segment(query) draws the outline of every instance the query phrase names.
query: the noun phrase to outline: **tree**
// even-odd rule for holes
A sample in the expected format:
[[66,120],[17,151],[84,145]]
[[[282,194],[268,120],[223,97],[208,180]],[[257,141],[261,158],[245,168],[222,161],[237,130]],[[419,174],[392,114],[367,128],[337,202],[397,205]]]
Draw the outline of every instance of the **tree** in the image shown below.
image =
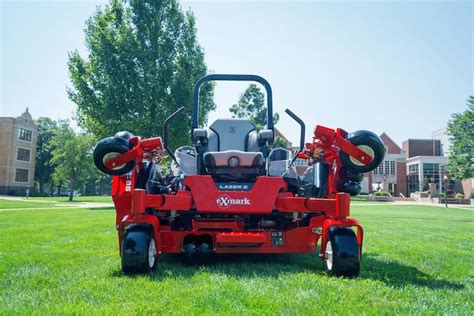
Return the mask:
[[274,148],[283,147],[281,148],[291,149],[289,145],[290,145],[284,138],[280,136],[276,136],[275,139],[273,146]]
[[[193,88],[196,81],[207,73],[203,50],[197,42],[195,20],[191,10],[184,13],[176,0],[161,1],[147,0],[130,0],[126,1],[112,0],[109,5],[99,9],[86,21],[85,38],[88,54],[87,59],[83,59],[77,51],[70,53],[68,63],[69,74],[73,87],[68,89],[69,98],[77,105],[77,118],[80,126],[91,132],[98,138],[108,136],[120,130],[127,130],[145,137],[161,135],[164,119],[181,106],[186,108],[185,115],[172,126],[172,145],[180,145],[190,141],[190,134]],[[216,107],[213,101],[213,84],[207,84],[201,89],[200,110],[200,124],[206,122],[208,113]]]
[[51,187],[52,183],[52,175],[54,171],[54,167],[51,161],[52,157],[51,153],[54,148],[53,143],[53,138],[58,124],[50,118],[46,117],[40,117],[35,121],[38,128],[37,144],[36,149],[36,155],[35,182],[38,184],[40,193],[44,193],[45,186],[49,184]]
[[453,178],[460,180],[466,179],[474,177],[474,96],[470,96],[467,101],[468,109],[461,113],[454,113],[448,123],[448,132],[451,141],[450,152],[448,163],[448,171]]
[[[228,110],[233,114],[232,118],[246,118],[250,120],[255,126],[257,130],[261,129],[266,125],[267,121],[267,108],[265,105],[265,97],[258,86],[255,84],[250,84],[249,86],[240,97],[238,103],[231,106]],[[279,121],[279,114],[275,113],[273,117],[274,123],[275,124]]]
[[76,134],[69,125],[69,121],[63,121],[58,124],[58,129],[54,137],[53,143],[55,147],[52,152],[52,162],[55,167],[53,177],[56,184],[67,182],[69,186],[69,201],[73,201],[73,193],[89,175],[94,169],[92,159],[92,151],[94,140],[90,135],[82,133]]

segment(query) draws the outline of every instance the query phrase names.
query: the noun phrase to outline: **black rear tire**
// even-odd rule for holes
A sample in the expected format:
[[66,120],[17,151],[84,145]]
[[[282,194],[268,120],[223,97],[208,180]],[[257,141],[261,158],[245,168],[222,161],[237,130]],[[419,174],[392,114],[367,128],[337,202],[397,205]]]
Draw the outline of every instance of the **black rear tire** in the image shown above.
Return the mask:
[[385,147],[383,141],[374,133],[369,131],[361,130],[349,134],[346,139],[363,151],[372,156],[372,161],[367,166],[358,161],[354,158],[350,156],[346,153],[342,151],[339,152],[339,156],[344,167],[349,171],[356,173],[363,173],[368,172],[376,168],[383,161],[385,154]]
[[324,262],[326,273],[332,276],[344,277],[348,277],[350,278],[358,276],[360,269],[360,252],[359,247],[355,233],[351,228],[337,227],[330,227],[329,234],[326,244],[326,249]]
[[344,180],[346,181],[339,181],[336,185],[336,189],[340,192],[344,192],[350,194],[350,196],[354,196],[358,195],[361,191],[361,186],[359,182],[357,182],[349,180]]
[[158,258],[156,248],[156,241],[153,235],[153,228],[146,226],[140,226],[136,227],[132,227],[126,231],[122,244],[122,271],[127,274],[148,273],[156,269]]
[[363,181],[364,176],[363,173],[355,173],[349,170],[343,170],[342,174],[344,178],[344,179],[359,183]]
[[93,155],[94,162],[97,168],[103,172],[109,175],[122,175],[127,173],[131,171],[134,167],[135,163],[133,160],[126,163],[113,169],[110,169],[105,166],[105,162],[122,154],[129,150],[129,145],[128,140],[120,137],[110,137],[103,139],[97,143],[94,150]]
[[196,244],[195,241],[187,241],[183,246],[183,251],[184,249],[183,256],[183,260],[186,265],[192,265],[196,263],[196,261],[198,249]]

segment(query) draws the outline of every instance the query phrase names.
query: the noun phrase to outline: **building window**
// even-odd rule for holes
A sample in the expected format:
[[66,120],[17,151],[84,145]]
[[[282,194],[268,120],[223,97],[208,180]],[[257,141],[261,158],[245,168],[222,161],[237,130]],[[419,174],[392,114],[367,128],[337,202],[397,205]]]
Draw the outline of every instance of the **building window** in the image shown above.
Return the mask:
[[383,174],[383,161],[377,168],[377,174]]
[[31,151],[29,149],[19,148],[17,150],[17,158],[15,158],[19,161],[24,161],[28,162],[30,161],[30,157]]
[[31,142],[32,136],[32,132],[33,131],[21,128],[19,129],[18,138],[19,140],[28,141],[26,142]]
[[440,176],[440,171],[439,164],[431,163],[424,163],[423,166],[423,170],[424,188],[422,189],[428,189],[425,187],[427,187],[429,183],[433,183],[437,184],[438,189],[439,188]]
[[420,190],[419,186],[420,182],[419,175],[419,164],[408,165],[408,177],[407,175],[408,189],[409,193],[411,193],[416,192]]
[[389,168],[390,164],[390,161],[384,161],[384,174],[386,175],[390,174]]
[[15,180],[15,182],[28,182],[29,169],[16,169]]
[[304,159],[302,159],[298,158],[299,159],[296,159],[294,164],[296,165],[294,166],[307,166],[307,161]]
[[395,175],[396,173],[396,165],[395,161],[390,161],[390,173],[391,175]]

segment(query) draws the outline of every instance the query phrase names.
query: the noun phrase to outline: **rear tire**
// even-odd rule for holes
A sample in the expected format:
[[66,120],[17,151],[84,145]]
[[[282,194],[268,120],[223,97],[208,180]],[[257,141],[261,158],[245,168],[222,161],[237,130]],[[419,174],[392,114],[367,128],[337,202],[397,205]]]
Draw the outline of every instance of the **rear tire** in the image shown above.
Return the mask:
[[328,275],[341,277],[346,277],[350,278],[358,276],[360,269],[360,254],[358,242],[354,232],[351,228],[335,227],[330,227],[329,234],[326,244],[326,249],[324,259],[325,270]]
[[356,173],[352,172],[349,170],[343,170],[342,174],[344,179],[359,183],[363,181],[364,176],[363,173]]
[[156,269],[158,259],[156,241],[153,235],[153,229],[145,227],[139,227],[127,231],[122,242],[122,271],[127,274],[144,273],[148,273]]

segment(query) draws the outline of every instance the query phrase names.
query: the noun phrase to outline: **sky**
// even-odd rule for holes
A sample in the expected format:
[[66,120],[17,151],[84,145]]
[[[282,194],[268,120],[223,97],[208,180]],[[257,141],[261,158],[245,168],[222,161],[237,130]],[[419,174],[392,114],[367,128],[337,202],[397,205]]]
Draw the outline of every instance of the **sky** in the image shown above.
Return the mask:
[[[183,10],[191,9],[196,16],[199,41],[205,52],[208,68],[214,73],[245,73],[262,75],[273,87],[274,110],[280,114],[280,121],[276,126],[292,141],[298,144],[299,128],[284,112],[287,107],[304,119],[307,126],[306,140],[310,140],[311,134],[316,124],[353,131],[366,128],[380,134],[384,131],[399,144],[409,138],[430,138],[433,131],[445,126],[451,114],[465,110],[467,97],[474,94],[474,5],[472,1],[336,1],[261,1],[182,1]],[[70,85],[66,67],[68,52],[76,49],[86,57],[83,31],[86,19],[94,12],[97,5],[104,5],[107,1],[0,1],[0,116],[19,116],[27,105],[33,117],[71,118],[76,106],[67,98],[66,87]],[[217,85],[215,98],[218,108],[210,117],[210,123],[216,118],[229,116],[228,107],[237,101],[246,84],[225,82]]]

